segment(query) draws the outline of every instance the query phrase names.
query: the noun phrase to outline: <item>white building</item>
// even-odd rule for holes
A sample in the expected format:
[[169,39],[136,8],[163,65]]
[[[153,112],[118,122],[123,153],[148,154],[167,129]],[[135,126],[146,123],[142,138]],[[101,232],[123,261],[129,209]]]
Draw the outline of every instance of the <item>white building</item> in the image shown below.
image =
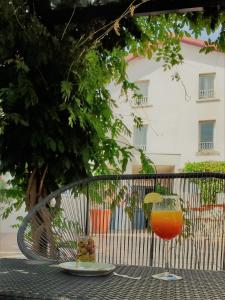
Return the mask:
[[[117,100],[118,106],[114,114],[123,116],[123,121],[132,132],[132,138],[124,137],[126,143],[130,143],[138,148],[142,148],[157,167],[158,172],[174,172],[182,170],[183,166],[187,162],[211,160],[225,160],[225,123],[225,54],[215,51],[206,55],[198,52],[204,43],[202,41],[189,38],[182,39],[182,52],[184,59],[184,63],[175,67],[169,71],[164,71],[161,63],[141,57],[133,57],[128,60],[128,66],[127,71],[129,79],[138,85],[144,97],[137,104],[132,98],[131,94],[127,102],[120,94],[120,88],[117,86],[111,86],[111,93],[113,98]],[[127,171],[129,173],[137,173],[140,168],[140,161],[138,157],[138,153],[134,153],[134,158]],[[144,126],[140,129],[135,128],[133,121],[132,113],[141,117],[143,121]],[[171,79],[175,74],[179,74],[181,80],[177,81]]]

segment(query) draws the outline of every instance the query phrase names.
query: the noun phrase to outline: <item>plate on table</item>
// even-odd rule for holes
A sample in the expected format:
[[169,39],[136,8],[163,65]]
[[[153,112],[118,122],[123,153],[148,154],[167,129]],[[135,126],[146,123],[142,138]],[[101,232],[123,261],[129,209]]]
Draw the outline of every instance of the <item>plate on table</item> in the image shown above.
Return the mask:
[[99,263],[95,262],[65,262],[58,265],[56,265],[64,271],[73,275],[84,276],[101,276],[109,274],[115,270],[116,266],[112,264]]

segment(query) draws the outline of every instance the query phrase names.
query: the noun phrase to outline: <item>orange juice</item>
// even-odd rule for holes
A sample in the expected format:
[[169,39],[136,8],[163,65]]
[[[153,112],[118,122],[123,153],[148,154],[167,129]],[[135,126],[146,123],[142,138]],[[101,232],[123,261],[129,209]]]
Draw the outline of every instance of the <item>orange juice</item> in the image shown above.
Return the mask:
[[169,240],[180,234],[182,230],[183,220],[183,215],[182,211],[164,210],[155,210],[157,211],[152,211],[151,216],[151,224],[153,232],[160,237],[166,240]]

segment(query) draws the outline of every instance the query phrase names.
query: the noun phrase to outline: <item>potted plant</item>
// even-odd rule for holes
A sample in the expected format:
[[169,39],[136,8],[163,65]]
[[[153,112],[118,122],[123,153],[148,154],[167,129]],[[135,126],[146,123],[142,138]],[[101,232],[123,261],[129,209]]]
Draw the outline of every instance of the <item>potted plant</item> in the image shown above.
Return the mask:
[[91,227],[91,233],[102,233],[104,234],[108,232],[110,222],[111,214],[111,210],[109,209],[96,208],[92,208],[90,209]]
[[101,190],[97,184],[93,183],[89,187],[90,205],[91,203],[90,212],[90,230],[92,234],[104,234],[108,232],[109,228],[112,211],[110,206],[112,201],[112,196],[107,190],[104,186],[104,183],[101,187]]

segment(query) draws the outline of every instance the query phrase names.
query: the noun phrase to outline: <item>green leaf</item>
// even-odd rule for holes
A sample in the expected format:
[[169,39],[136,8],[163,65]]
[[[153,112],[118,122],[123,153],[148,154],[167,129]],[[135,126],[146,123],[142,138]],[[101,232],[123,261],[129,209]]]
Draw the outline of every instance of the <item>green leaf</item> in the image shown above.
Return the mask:
[[61,140],[60,139],[57,143],[58,148],[59,152],[64,153],[65,148],[64,147],[63,141]]
[[61,82],[61,92],[64,100],[67,101],[70,97],[72,90],[72,83],[68,81],[65,80]]
[[57,147],[56,143],[51,137],[47,137],[49,138],[47,139],[49,148],[54,152],[56,151],[56,147]]

